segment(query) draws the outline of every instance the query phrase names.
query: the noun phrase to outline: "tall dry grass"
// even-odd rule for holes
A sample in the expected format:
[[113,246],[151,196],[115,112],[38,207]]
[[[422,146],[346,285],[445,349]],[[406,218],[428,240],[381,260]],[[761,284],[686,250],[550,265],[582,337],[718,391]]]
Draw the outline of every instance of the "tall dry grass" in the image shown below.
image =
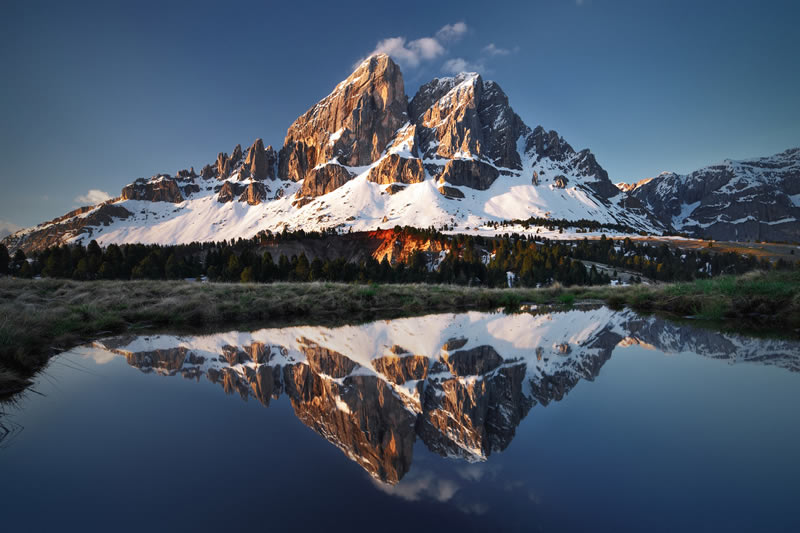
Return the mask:
[[285,321],[327,322],[358,321],[423,313],[504,307],[513,308],[523,303],[572,305],[575,301],[596,301],[648,311],[663,311],[715,320],[748,320],[793,332],[800,328],[800,272],[772,272],[683,283],[622,287],[564,287],[557,285],[543,289],[494,289],[445,285],[393,285],[326,283],[229,284],[174,281],[93,281],[0,279],[0,369],[0,392],[3,382],[19,384],[44,364],[52,354],[101,335],[161,328],[184,330],[235,327]]

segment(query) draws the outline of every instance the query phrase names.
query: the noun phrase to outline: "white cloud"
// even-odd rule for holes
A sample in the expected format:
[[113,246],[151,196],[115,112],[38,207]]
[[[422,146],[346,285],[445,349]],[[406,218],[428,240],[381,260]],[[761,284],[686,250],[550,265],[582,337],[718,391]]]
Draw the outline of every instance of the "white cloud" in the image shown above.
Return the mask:
[[425,472],[420,474],[413,474],[408,476],[396,485],[389,485],[373,480],[373,484],[380,490],[386,493],[408,501],[417,501],[424,498],[434,500],[440,502],[446,502],[452,499],[459,489],[459,485],[451,480],[436,478],[433,474]]
[[447,51],[444,44],[455,42],[465,34],[468,28],[464,22],[458,22],[446,25],[436,32],[435,37],[424,37],[410,41],[405,37],[401,36],[384,39],[378,42],[375,48],[369,55],[380,53],[386,53],[403,66],[413,68],[417,67],[424,61],[428,61],[442,57]]
[[489,56],[505,56],[510,54],[511,50],[498,47],[493,43],[490,44],[483,48],[483,53]]
[[411,67],[417,67],[424,60],[431,60],[444,54],[444,49],[434,38],[423,38],[408,42],[405,37],[396,37],[383,40],[378,43],[375,49],[370,55],[378,53],[386,53],[404,66]]
[[449,73],[458,73],[467,71],[488,74],[489,70],[488,66],[489,60],[496,57],[505,56],[518,52],[519,48],[515,47],[512,49],[503,48],[499,47],[493,43],[490,43],[482,48],[478,58],[474,60],[468,60],[461,57],[451,58],[446,61],[443,66],[443,70]]
[[84,195],[80,195],[74,198],[74,202],[85,205],[87,204],[92,205],[98,204],[106,201],[112,198],[108,193],[98,189],[91,189]]
[[11,234],[15,233],[23,228],[13,223],[0,220],[0,238],[3,238]]
[[[498,46],[494,43],[490,43],[481,49],[476,59],[470,60],[460,57],[449,57],[451,45],[461,40],[468,33],[469,28],[465,22],[458,22],[451,24],[447,24],[442,27],[431,37],[424,37],[409,41],[405,36],[390,37],[379,41],[370,55],[381,53],[388,54],[404,68],[415,68],[421,66],[424,62],[434,60],[439,58],[446,59],[442,67],[444,72],[453,74],[468,71],[487,73],[487,65],[491,58],[509,55],[518,51],[518,46],[510,49]],[[361,63],[361,59],[354,67]]]
[[482,61],[474,62],[467,61],[463,58],[451,58],[446,61],[442,67],[445,72],[455,74],[463,72],[485,72],[485,65]]
[[494,476],[498,469],[496,466],[492,466],[485,463],[472,463],[461,466],[457,471],[458,475],[465,480],[476,482],[480,480],[487,475]]
[[[117,358],[118,356],[112,352],[107,350],[96,348],[90,348],[85,352],[80,354],[83,359],[92,359],[96,364],[101,365],[107,364]],[[72,351],[72,353],[80,352],[81,348],[79,348]]]
[[454,24],[447,24],[437,31],[436,36],[437,39],[442,42],[454,42],[460,40],[468,30],[466,23],[462,22],[458,22]]

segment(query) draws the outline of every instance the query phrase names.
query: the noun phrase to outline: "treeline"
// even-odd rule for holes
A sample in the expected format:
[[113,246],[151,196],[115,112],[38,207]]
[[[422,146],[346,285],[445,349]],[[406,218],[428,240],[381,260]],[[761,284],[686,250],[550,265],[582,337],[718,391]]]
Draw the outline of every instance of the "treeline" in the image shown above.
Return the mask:
[[601,236],[599,240],[589,241],[585,239],[577,243],[571,253],[576,259],[601,263],[622,269],[638,272],[648,278],[660,281],[685,281],[725,274],[741,274],[752,270],[793,269],[793,264],[780,259],[774,264],[765,258],[759,259],[753,255],[744,255],[733,252],[716,252],[705,249],[699,250],[672,249],[665,243],[654,245],[646,243],[636,243],[630,238],[615,241]]
[[[82,280],[109,279],[174,279],[197,278],[230,282],[319,281],[404,283],[414,282],[449,283],[498,287],[513,284],[523,286],[546,285],[555,281],[568,285],[608,284],[617,274],[610,269],[627,270],[658,281],[681,281],[729,273],[739,274],[756,269],[764,270],[793,268],[793,264],[781,260],[775,263],[735,253],[718,253],[713,251],[672,249],[665,244],[655,245],[605,238],[575,242],[555,241],[513,234],[494,237],[443,234],[435,229],[402,228],[396,227],[389,238],[427,243],[435,252],[416,251],[394,263],[369,257],[360,261],[311,259],[304,254],[273,257],[268,248],[272,245],[297,241],[348,238],[331,232],[263,232],[251,239],[164,246],[135,244],[100,246],[93,240],[88,246],[66,245],[49,248],[26,257],[22,251],[17,251],[12,258],[4,246],[0,245],[0,273],[24,277],[38,276]],[[608,271],[585,265],[589,261],[608,265]]]
[[644,235],[645,233],[630,226],[618,223],[604,223],[594,220],[582,219],[574,220],[543,218],[545,217],[531,217],[527,219],[516,219],[490,222],[487,225],[496,229],[510,227],[520,226],[526,229],[533,227],[543,227],[551,231],[558,229],[561,234],[566,229],[575,229],[577,233],[607,231],[612,232]]

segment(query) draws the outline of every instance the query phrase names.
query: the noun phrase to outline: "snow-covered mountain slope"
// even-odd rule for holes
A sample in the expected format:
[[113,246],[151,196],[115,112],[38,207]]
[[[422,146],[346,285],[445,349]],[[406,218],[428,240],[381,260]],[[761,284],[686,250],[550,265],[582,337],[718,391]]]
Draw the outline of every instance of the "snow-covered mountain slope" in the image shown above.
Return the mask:
[[728,362],[765,364],[800,372],[800,347],[796,341],[754,339],[674,324],[658,317],[596,307],[557,312],[546,309],[521,314],[486,313],[440,314],[339,327],[304,326],[198,336],[160,335],[110,338],[96,345],[124,356],[132,366],[167,375],[202,376],[245,398],[254,397],[266,405],[283,394],[289,397],[298,417],[381,481],[396,483],[409,469],[416,437],[435,453],[477,462],[509,446],[517,427],[533,405],[559,401],[582,380],[594,380],[617,346],[637,345],[666,353],[688,352]]
[[728,240],[800,241],[800,148],[793,148],[772,156],[742,161],[727,160],[720,164],[709,166],[686,175],[667,173],[624,187],[664,224],[694,236]]
[[625,192],[616,188],[588,150],[576,152],[562,137],[539,126],[531,130],[514,112],[500,86],[472,72],[434,80],[422,86],[409,103],[399,67],[385,54],[368,58],[330,94],[291,125],[279,153],[257,140],[246,152],[238,145],[230,155],[220,152],[215,163],[204,166],[198,175],[193,169],[138,180],[124,188],[120,197],[101,205],[86,207],[8,238],[9,245],[30,251],[55,244],[96,240],[102,244],[133,242],[169,244],[251,237],[261,231],[332,228],[362,230],[398,225],[450,227],[452,231],[492,233],[494,222],[531,217],[574,220],[585,219],[656,233],[665,228]]

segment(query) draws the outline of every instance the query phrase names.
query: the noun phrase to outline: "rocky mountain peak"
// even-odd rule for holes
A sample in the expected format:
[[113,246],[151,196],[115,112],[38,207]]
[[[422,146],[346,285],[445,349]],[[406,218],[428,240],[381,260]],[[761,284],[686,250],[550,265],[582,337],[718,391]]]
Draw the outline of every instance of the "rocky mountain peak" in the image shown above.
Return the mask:
[[276,179],[275,170],[277,162],[277,155],[271,145],[265,148],[262,139],[258,137],[247,151],[244,166],[248,170],[251,177],[256,180],[272,179]]
[[554,130],[547,131],[541,126],[537,126],[527,140],[525,148],[526,152],[534,152],[537,158],[548,158],[554,161],[560,162],[571,156],[575,153],[574,149]]
[[333,92],[310,109],[289,127],[283,147],[280,152],[279,174],[281,178],[297,181],[307,178],[320,166],[330,162],[348,166],[361,166],[370,164],[378,159],[398,128],[407,122],[407,104],[402,73],[396,63],[386,54],[378,54],[365,59],[346,80],[337,85]]
[[437,78],[422,86],[409,105],[409,113],[418,128],[421,150],[425,158],[446,158],[463,157],[481,159],[497,166],[514,169],[521,169],[521,162],[516,146],[516,141],[526,128],[524,124],[509,105],[508,98],[498,83],[483,80],[478,73],[463,73],[451,78]]

